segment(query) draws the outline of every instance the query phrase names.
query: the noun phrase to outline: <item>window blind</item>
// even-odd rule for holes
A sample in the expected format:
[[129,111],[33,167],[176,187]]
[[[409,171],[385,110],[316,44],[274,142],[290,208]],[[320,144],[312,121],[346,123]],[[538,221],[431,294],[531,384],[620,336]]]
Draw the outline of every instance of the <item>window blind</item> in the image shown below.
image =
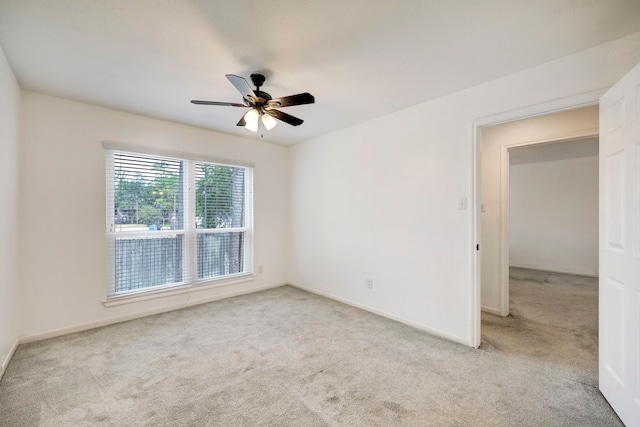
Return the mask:
[[253,177],[252,168],[114,150],[107,150],[107,297],[112,298],[129,294],[180,286],[190,286],[198,283],[253,272],[252,254],[253,248]]
[[[245,242],[248,229],[246,221],[247,217],[247,182],[248,169],[208,163],[195,163],[196,195],[196,223],[199,230],[197,238],[197,278],[201,279],[242,273],[245,268],[244,251]],[[224,228],[224,233],[218,232]]]

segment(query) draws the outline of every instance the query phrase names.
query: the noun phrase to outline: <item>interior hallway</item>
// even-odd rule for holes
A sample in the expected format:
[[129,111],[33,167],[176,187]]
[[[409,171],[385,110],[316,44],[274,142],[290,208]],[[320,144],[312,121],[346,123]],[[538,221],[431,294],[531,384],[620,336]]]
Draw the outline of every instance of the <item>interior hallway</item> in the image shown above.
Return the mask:
[[509,354],[531,364],[541,365],[548,376],[557,376],[578,382],[597,391],[598,383],[598,279],[589,277],[510,268],[510,316],[504,317],[482,312],[482,349],[491,352]]

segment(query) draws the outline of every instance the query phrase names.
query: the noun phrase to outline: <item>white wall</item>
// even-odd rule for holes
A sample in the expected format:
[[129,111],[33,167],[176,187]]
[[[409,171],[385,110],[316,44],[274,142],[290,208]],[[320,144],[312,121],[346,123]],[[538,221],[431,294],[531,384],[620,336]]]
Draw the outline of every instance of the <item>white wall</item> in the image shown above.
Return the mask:
[[[358,125],[292,147],[291,196],[291,242],[292,258],[290,280],[293,284],[355,304],[465,343],[472,343],[471,313],[472,295],[471,249],[477,243],[471,239],[472,210],[458,210],[458,198],[471,196],[471,159],[470,122],[484,117],[610,86],[640,60],[640,33],[632,36],[491,82]],[[373,289],[367,289],[365,279],[371,275],[374,279]]]
[[514,266],[595,276],[598,276],[598,156],[585,157],[511,165],[509,186],[510,196],[510,264]]
[[598,125],[598,107],[594,106],[551,114],[484,128],[482,130],[481,159],[481,199],[485,210],[481,215],[482,238],[481,295],[481,303],[484,309],[494,312],[500,312],[500,290],[501,248],[501,228],[504,220],[501,210],[501,184],[507,177],[501,176],[501,150],[506,146],[531,142],[565,138],[591,130],[597,133]]
[[[287,245],[289,156],[287,147],[228,135],[29,92],[23,91],[22,113],[23,121],[23,143],[21,149],[20,178],[21,182],[20,265],[25,307],[22,335],[35,338],[97,324],[222,296],[285,283],[288,251]],[[105,153],[102,147],[103,140],[254,162],[255,240],[254,256],[256,265],[264,265],[264,272],[250,282],[106,308],[101,303],[105,298]]]
[[0,46],[0,224],[2,228],[2,236],[0,240],[0,378],[19,334],[19,323],[20,303],[16,264],[17,264],[18,192],[19,181],[18,176],[19,113],[20,107],[20,88]]
[[[239,292],[289,282],[356,304],[461,342],[470,343],[471,266],[470,255],[474,242],[470,237],[472,210],[458,211],[458,197],[470,197],[471,163],[470,122],[490,115],[610,86],[640,60],[640,32],[632,36],[304,143],[288,148],[23,91],[21,113],[22,131],[18,172],[20,186],[18,267],[24,308],[20,333],[31,338],[102,323]],[[255,260],[265,271],[249,284],[220,288],[107,308],[103,306],[105,280],[104,191],[104,163],[103,140],[198,153],[255,162],[256,224]],[[372,290],[365,287],[367,277],[375,278]]]

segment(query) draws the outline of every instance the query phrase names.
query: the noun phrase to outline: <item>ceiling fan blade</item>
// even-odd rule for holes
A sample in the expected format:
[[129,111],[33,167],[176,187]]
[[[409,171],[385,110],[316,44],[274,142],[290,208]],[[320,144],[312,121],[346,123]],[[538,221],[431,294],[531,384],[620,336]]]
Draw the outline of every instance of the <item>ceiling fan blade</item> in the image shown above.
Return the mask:
[[247,81],[242,77],[236,75],[230,74],[225,74],[226,77],[242,95],[244,99],[249,100],[253,99],[257,99],[256,95],[249,85]]
[[277,98],[271,100],[266,104],[270,107],[282,107],[293,106],[297,105],[310,104],[315,102],[315,98],[309,93],[302,93],[298,94],[285,97]]
[[246,124],[246,120],[245,122],[244,114],[236,125],[237,126],[245,126]]
[[293,126],[297,126],[302,124],[303,120],[278,110],[270,109],[272,110],[266,110],[266,113],[275,118],[280,120]]
[[247,105],[243,104],[236,103],[222,102],[206,101],[196,100],[192,100],[191,103],[201,105],[211,105],[222,106],[243,107],[248,107]]

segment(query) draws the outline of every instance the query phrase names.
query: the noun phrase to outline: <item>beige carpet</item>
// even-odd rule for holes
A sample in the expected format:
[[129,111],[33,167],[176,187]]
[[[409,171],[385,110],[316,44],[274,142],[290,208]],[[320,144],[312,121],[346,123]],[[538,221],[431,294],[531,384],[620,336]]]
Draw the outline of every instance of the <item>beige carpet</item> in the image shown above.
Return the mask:
[[[0,385],[0,426],[255,426],[604,426],[621,424],[596,388],[593,319],[560,327],[541,310],[552,303],[530,307],[517,302],[518,295],[536,294],[539,289],[555,287],[554,280],[537,277],[516,280],[512,287],[514,316],[507,319],[485,316],[483,349],[477,350],[447,341],[384,318],[288,286],[35,343],[20,346]],[[597,294],[596,283],[570,283],[569,288],[579,294]]]

